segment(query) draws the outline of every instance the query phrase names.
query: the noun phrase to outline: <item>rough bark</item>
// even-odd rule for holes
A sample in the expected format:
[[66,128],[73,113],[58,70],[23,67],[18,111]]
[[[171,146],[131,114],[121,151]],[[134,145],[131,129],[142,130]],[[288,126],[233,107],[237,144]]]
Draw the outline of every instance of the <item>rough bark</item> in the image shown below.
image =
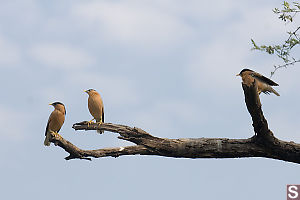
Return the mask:
[[189,138],[175,139],[161,138],[153,136],[139,128],[109,123],[104,123],[100,126],[94,123],[89,125],[86,121],[74,124],[73,127],[76,130],[100,130],[117,133],[121,136],[117,138],[132,142],[137,145],[132,146],[91,150],[84,150],[80,149],[68,141],[61,137],[53,136],[51,141],[62,148],[71,155],[65,158],[67,160],[79,158],[80,159],[87,159],[112,156],[110,157],[116,157],[124,155],[154,155],[179,158],[230,158],[253,157],[262,157],[275,159],[297,163],[300,163],[300,145],[293,142],[288,142],[277,139],[269,129],[267,121],[264,117],[261,107],[261,105],[255,82],[250,86],[242,84],[244,92],[246,106],[252,118],[255,135],[248,139],[207,138]]

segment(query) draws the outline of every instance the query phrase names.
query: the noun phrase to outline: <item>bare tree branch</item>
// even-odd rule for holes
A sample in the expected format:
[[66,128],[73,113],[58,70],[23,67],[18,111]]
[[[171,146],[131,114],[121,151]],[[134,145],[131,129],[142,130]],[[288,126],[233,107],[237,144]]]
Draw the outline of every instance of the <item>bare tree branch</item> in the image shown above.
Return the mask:
[[275,72],[281,68],[287,68],[288,66],[292,66],[299,62],[300,62],[300,59],[296,60],[295,58],[291,58],[294,60],[281,65],[274,65],[274,69],[271,73],[270,79],[274,74],[275,74]]
[[52,142],[57,146],[59,146],[69,153],[70,155],[65,158],[66,160],[75,159],[82,159],[91,160],[90,156],[91,157],[97,158],[102,157],[106,157],[110,156],[113,157],[117,157],[123,155],[134,155],[138,154],[143,155],[152,155],[150,151],[146,148],[140,145],[131,146],[123,147],[109,148],[93,150],[83,150],[77,147],[73,144],[62,137],[58,137],[52,133],[51,132],[52,137],[51,142]]
[[86,121],[74,124],[73,127],[76,130],[101,130],[120,134],[119,138],[133,143],[137,145],[132,146],[91,150],[84,150],[80,149],[62,137],[58,137],[53,134],[51,142],[59,146],[70,154],[65,160],[76,159],[87,159],[112,156],[110,157],[116,157],[124,155],[154,155],[178,158],[230,158],[253,157],[263,157],[298,163],[300,164],[300,144],[278,140],[269,129],[265,118],[261,109],[261,105],[255,82],[249,86],[242,84],[244,92],[247,108],[252,118],[255,135],[248,139],[207,138],[192,138],[172,139],[156,137],[139,128],[109,123],[104,123],[100,126],[94,123],[89,125]]

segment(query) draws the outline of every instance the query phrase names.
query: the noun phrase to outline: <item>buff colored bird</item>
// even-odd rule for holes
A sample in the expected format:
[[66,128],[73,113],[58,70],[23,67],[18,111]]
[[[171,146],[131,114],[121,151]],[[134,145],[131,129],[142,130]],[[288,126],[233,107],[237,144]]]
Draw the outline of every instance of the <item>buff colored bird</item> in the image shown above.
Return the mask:
[[243,69],[240,73],[235,76],[241,76],[244,84],[249,85],[255,80],[257,85],[259,95],[262,92],[266,94],[274,93],[275,95],[280,96],[278,92],[271,87],[272,86],[277,86],[279,85],[270,79],[252,70],[248,69]]
[[45,135],[46,137],[44,141],[44,145],[46,146],[50,146],[51,132],[60,137],[61,137],[58,133],[60,130],[63,124],[65,119],[66,111],[64,104],[60,102],[55,102],[51,104],[48,105],[52,105],[54,107],[54,111],[50,114],[46,128]]
[[[88,100],[88,108],[90,113],[93,117],[93,119],[89,121],[89,124],[92,123],[93,120],[96,120],[96,124],[97,122],[99,126],[103,123],[104,123],[104,108],[102,99],[100,95],[96,90],[92,89],[89,89],[84,91],[89,95]],[[97,130],[98,133],[103,133],[103,131]]]

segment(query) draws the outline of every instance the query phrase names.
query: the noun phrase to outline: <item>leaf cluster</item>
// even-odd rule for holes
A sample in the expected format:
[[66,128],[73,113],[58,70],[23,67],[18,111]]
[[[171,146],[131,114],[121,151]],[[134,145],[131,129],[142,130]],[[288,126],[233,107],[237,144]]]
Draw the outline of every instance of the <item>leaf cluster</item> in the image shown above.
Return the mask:
[[277,8],[273,9],[273,11],[274,13],[279,15],[279,19],[280,19],[286,22],[293,22],[293,18],[294,18],[296,14],[300,12],[300,3],[298,2],[293,2],[291,6],[287,1],[284,1],[283,4],[283,8],[281,9]]
[[[291,53],[294,48],[295,47],[300,44],[300,36],[299,34],[300,30],[300,26],[299,26],[293,31],[289,31],[287,32],[288,36],[286,40],[280,44],[272,45],[257,45],[255,41],[251,38],[252,46],[253,44],[252,50],[257,50],[265,52],[272,55],[274,54],[278,56],[279,58],[283,60],[284,64],[280,65],[276,65],[274,66],[275,70],[271,72],[271,76],[274,74],[277,69],[291,65],[293,65],[298,62],[300,62],[300,58],[296,58],[292,56],[291,57]],[[285,22],[290,23],[294,22],[294,20],[296,16],[300,11],[300,2],[294,2],[291,4],[286,1],[284,1],[282,5],[284,6],[281,9],[277,8],[273,9],[273,12],[279,16],[278,18]]]

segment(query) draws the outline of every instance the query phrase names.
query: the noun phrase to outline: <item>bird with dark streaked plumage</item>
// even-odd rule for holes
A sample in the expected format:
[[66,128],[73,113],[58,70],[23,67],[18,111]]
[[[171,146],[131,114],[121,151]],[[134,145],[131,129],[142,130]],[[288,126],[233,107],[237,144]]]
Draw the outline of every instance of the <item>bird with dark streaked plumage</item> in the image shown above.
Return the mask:
[[[88,107],[90,114],[94,117],[93,119],[89,121],[89,125],[95,119],[99,126],[103,123],[104,123],[104,108],[102,99],[100,95],[96,90],[92,89],[89,89],[84,91],[89,95],[88,100]],[[97,130],[98,133],[103,133],[104,131]]]
[[255,79],[257,86],[259,95],[262,92],[266,94],[274,93],[275,95],[280,96],[278,92],[271,87],[272,86],[277,86],[279,85],[270,79],[252,70],[248,69],[243,69],[240,73],[235,76],[241,76],[242,78],[243,83],[249,86]]
[[61,137],[58,133],[60,130],[63,124],[65,119],[66,111],[64,104],[60,102],[55,102],[51,104],[48,105],[52,105],[54,107],[54,111],[50,114],[47,125],[45,133],[46,139],[45,137],[44,144],[46,146],[50,146],[50,140],[51,136],[50,133],[52,132],[56,135],[60,137]]

